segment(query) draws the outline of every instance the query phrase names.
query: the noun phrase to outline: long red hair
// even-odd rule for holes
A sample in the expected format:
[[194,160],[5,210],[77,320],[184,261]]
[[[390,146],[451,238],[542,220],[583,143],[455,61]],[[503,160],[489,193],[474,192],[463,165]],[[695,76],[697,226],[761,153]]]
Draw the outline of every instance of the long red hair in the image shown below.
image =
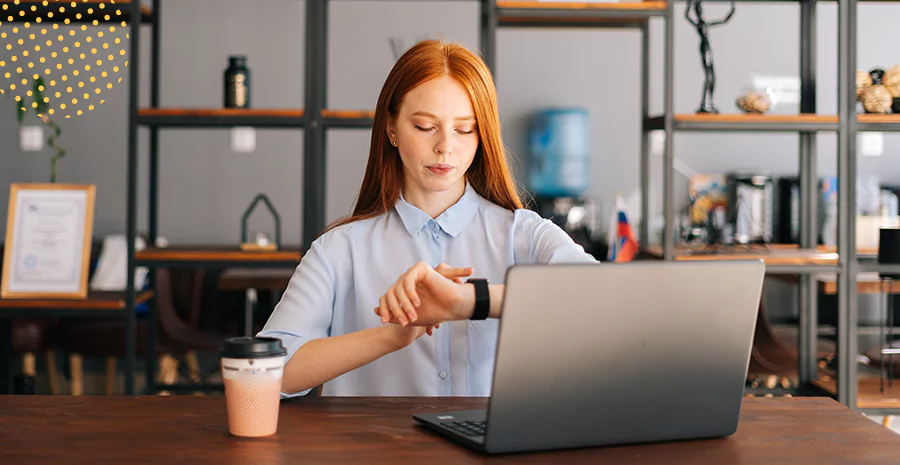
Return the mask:
[[417,44],[402,55],[391,70],[380,93],[375,112],[367,167],[352,215],[336,221],[327,230],[356,221],[378,216],[390,210],[400,198],[404,178],[403,167],[397,148],[391,145],[387,135],[389,116],[396,120],[401,103],[408,92],[429,80],[445,76],[453,77],[466,89],[474,109],[479,139],[479,145],[471,165],[466,174],[466,179],[479,195],[508,210],[523,209],[503,148],[496,91],[491,73],[483,60],[461,45],[428,39]]

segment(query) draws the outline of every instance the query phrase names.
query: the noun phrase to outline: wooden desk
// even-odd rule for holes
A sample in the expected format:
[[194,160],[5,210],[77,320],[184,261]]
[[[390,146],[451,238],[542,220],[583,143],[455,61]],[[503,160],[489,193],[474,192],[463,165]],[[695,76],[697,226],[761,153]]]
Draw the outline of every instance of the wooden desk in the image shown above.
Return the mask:
[[248,268],[228,268],[220,275],[219,282],[219,290],[245,290],[250,289],[280,291],[284,291],[294,273],[294,269],[290,268],[262,268],[258,269]]
[[[66,316],[67,312],[73,312],[77,310],[94,311],[120,311],[125,309],[125,292],[103,292],[89,291],[87,299],[55,299],[51,298],[29,299],[0,299],[0,309],[13,309],[18,310],[29,309],[46,312],[56,312],[61,316]],[[149,301],[153,296],[153,291],[141,291],[136,294],[135,301],[136,305]]]
[[459,446],[415,425],[411,415],[419,411],[483,408],[486,401],[479,399],[404,398],[400,399],[332,398],[311,398],[282,404],[278,434],[264,439],[242,439],[228,435],[223,397],[140,397],[102,396],[90,397],[0,396],[0,446],[4,463],[29,465],[98,463],[102,462],[138,464],[218,464],[377,463],[392,464],[557,463],[726,464],[811,463],[846,464],[896,464],[900,455],[900,436],[827,398],[746,398],[738,431],[730,438],[486,457]]
[[[87,299],[56,299],[50,298],[28,299],[0,299],[0,393],[5,394],[11,392],[10,363],[12,355],[11,339],[10,334],[11,326],[10,317],[36,317],[40,316],[63,317],[106,317],[125,318],[129,315],[125,311],[125,292],[101,292],[89,291]],[[152,291],[141,291],[136,294],[135,301],[136,305],[145,303],[152,299],[154,295]],[[131,364],[132,371],[126,370],[126,379],[134,379],[133,366]],[[132,340],[136,337],[134,333],[122,334],[128,340]]]

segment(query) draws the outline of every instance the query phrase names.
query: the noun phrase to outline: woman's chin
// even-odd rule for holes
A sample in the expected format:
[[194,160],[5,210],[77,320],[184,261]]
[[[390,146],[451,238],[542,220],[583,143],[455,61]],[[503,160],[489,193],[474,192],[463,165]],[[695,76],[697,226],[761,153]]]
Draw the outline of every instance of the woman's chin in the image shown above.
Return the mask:
[[447,178],[439,178],[437,179],[433,178],[426,181],[425,186],[427,190],[436,193],[443,192],[451,190],[455,188],[463,181],[459,178],[455,177],[451,179]]

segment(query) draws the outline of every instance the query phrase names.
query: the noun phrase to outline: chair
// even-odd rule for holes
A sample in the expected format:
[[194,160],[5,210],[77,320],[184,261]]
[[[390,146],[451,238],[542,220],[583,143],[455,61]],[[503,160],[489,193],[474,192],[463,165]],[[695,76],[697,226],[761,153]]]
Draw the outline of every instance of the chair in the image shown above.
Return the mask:
[[54,395],[60,392],[58,371],[56,363],[56,353],[52,346],[56,340],[58,332],[58,320],[54,318],[14,318],[11,322],[11,332],[10,336],[12,353],[22,356],[22,386],[16,390],[22,390],[23,395],[33,393],[34,387],[25,385],[28,379],[33,380],[37,373],[36,368],[36,354],[44,354],[46,358],[50,393]]
[[[748,377],[755,378],[761,375],[776,383],[779,377],[782,381],[782,387],[789,388],[790,378],[796,377],[798,373],[799,358],[797,341],[792,338],[785,339],[777,335],[769,320],[764,302],[760,301],[759,309],[752,347],[750,364],[748,368]],[[816,356],[818,360],[827,359],[833,356],[836,351],[835,344],[831,341],[819,339]],[[768,384],[767,388],[776,387]]]
[[[192,382],[198,382],[202,379],[196,354],[196,350],[214,350],[219,348],[223,340],[231,335],[202,331],[198,325],[206,297],[203,292],[205,270],[189,269],[169,269],[163,268],[156,271],[156,291],[155,302],[157,310],[158,335],[156,355],[160,357],[158,381],[164,384],[174,384],[178,377],[179,358],[183,359],[188,368],[188,374]],[[79,365],[82,356],[107,357],[107,377],[106,392],[111,394],[115,387],[116,359],[124,354],[124,322],[119,319],[106,321],[77,321],[63,328],[63,344],[73,366]],[[136,350],[139,356],[147,357],[147,320],[139,320],[137,326]],[[81,394],[83,387],[78,390],[73,382],[73,394]],[[73,367],[73,380],[77,375]]]
[[[56,361],[56,353],[52,346],[57,342],[59,321],[55,318],[44,317],[42,318],[10,318],[10,334],[0,336],[10,338],[12,354],[22,356],[22,368],[23,382],[28,379],[33,380],[37,373],[36,368],[36,354],[45,354],[49,381],[49,389],[51,394],[58,394],[60,390],[58,371]],[[33,391],[33,386],[22,386],[24,391]],[[0,258],[4,253],[4,244],[0,244]]]

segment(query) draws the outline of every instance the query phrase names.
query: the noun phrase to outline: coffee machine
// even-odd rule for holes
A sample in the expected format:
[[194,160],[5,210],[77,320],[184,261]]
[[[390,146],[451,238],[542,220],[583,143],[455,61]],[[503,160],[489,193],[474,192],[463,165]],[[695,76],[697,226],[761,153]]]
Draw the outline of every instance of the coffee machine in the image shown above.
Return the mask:
[[773,182],[770,175],[762,173],[733,173],[728,176],[727,187],[728,209],[728,221],[733,232],[733,243],[737,245],[770,244],[773,239],[774,228],[773,199]]
[[604,239],[600,237],[600,208],[594,200],[586,197],[543,197],[537,196],[535,200],[535,210],[539,215],[552,221],[558,226],[569,234],[575,242],[582,246],[586,252],[592,255],[599,260],[605,259],[608,247]]

